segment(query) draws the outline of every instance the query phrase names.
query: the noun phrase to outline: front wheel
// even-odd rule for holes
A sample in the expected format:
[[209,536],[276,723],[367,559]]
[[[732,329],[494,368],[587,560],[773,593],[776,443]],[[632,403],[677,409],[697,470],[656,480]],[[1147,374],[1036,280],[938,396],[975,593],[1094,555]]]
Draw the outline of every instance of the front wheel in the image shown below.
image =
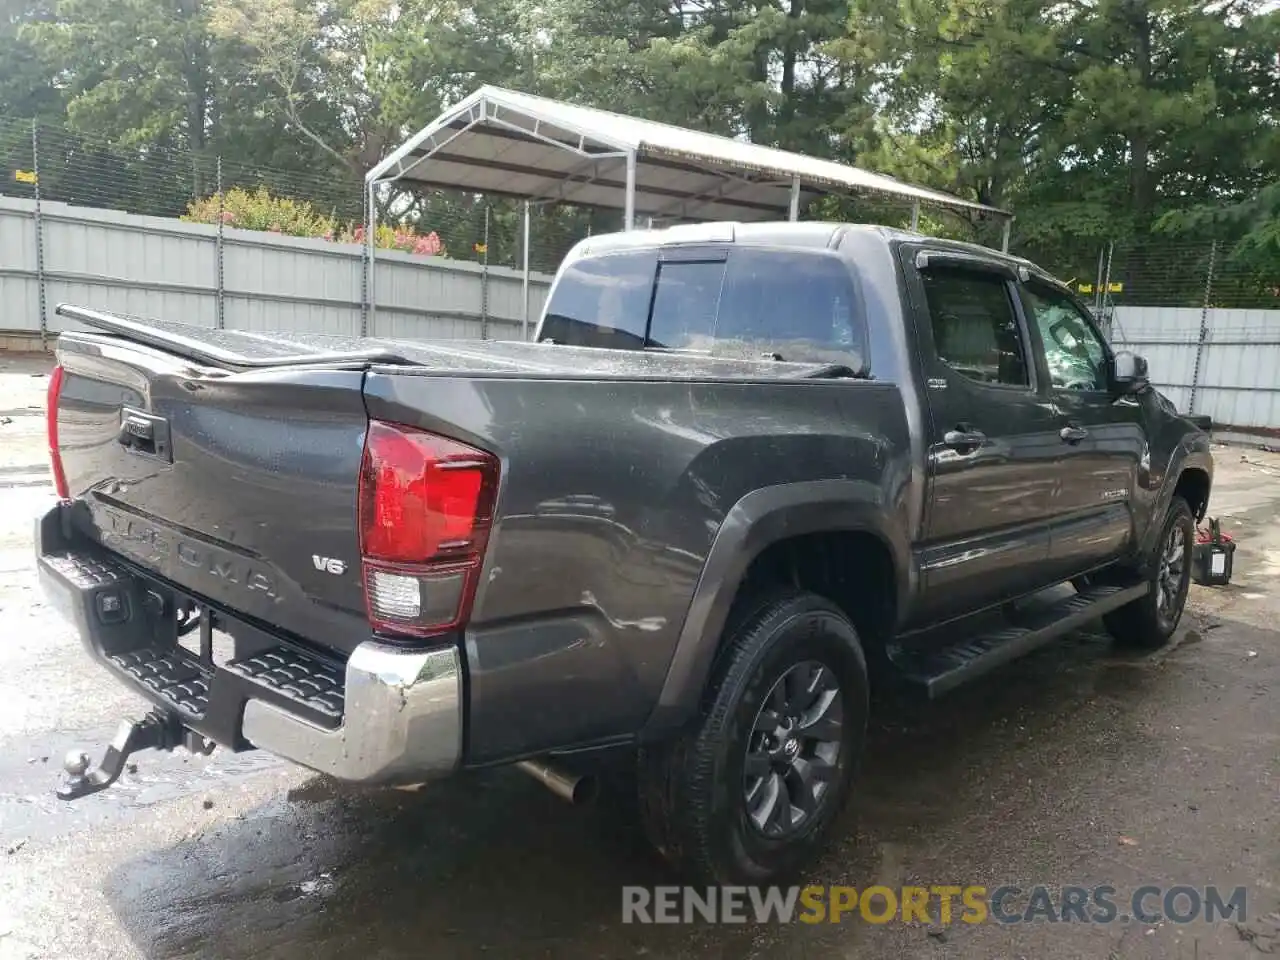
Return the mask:
[[811,593],[793,592],[768,600],[731,630],[698,721],[676,741],[641,753],[640,806],[646,829],[657,847],[679,870],[696,879],[719,884],[767,884],[800,870],[818,851],[849,794],[863,745],[868,711],[868,685],[865,659],[854,626],[836,606]]
[[1150,590],[1146,595],[1106,615],[1103,622],[1118,644],[1141,649],[1153,649],[1165,644],[1176,630],[1184,610],[1190,583],[1193,545],[1195,540],[1195,522],[1189,506],[1182,497],[1173,497],[1150,566]]

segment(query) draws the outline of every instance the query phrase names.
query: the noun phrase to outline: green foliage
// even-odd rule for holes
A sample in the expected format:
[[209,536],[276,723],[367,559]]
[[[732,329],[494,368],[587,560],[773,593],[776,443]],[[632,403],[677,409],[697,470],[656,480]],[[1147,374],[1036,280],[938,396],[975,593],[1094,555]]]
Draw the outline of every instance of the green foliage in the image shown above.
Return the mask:
[[[335,217],[321,213],[309,202],[274,196],[264,188],[253,191],[234,188],[222,194],[214,194],[190,204],[181,219],[187,222],[224,225],[240,229],[264,231],[288,236],[311,237],[346,243],[363,243],[366,235],[364,225],[339,222]],[[375,247],[428,256],[447,256],[446,249],[438,234],[433,231],[424,234],[408,227],[379,224],[375,236]]]
[[319,213],[309,202],[273,196],[264,188],[251,192],[236,187],[221,194],[215,194],[190,204],[187,212],[181,219],[188,222],[215,224],[220,220],[226,225],[251,230],[268,231],[292,236],[333,238],[339,232],[339,226],[333,218]]
[[[1195,235],[1220,239],[1232,260],[1264,275],[1280,277],[1275,185],[1280,176],[1280,10],[1269,0],[659,0],[59,0],[0,0],[0,115],[62,122],[71,132],[41,173],[54,195],[164,213],[210,191],[214,155],[222,158],[224,186],[311,197],[337,223],[361,219],[362,173],[449,103],[487,82],[830,157],[1015,211],[1013,245],[1063,275],[1093,276],[1099,248]],[[387,198],[383,212],[421,236],[423,223],[451,225],[450,245],[468,250],[485,235],[484,205],[474,198],[428,194]],[[609,228],[612,214],[539,209],[538,228],[557,251],[583,230]],[[812,214],[908,224],[909,209],[862,197],[825,199]],[[492,202],[490,262],[519,262],[519,211],[514,203]],[[942,215],[922,229],[998,244],[999,223]],[[119,170],[143,184],[127,197],[97,173]],[[6,126],[5,154],[20,157],[23,126]],[[187,166],[156,174],[157,157],[191,155]]]
[[1249,199],[1225,206],[1207,205],[1186,210],[1168,212],[1157,224],[1157,229],[1175,235],[1207,235],[1225,238],[1228,242],[1227,254],[1232,260],[1260,273],[1268,274],[1275,282],[1280,280],[1280,180],[1265,187]]

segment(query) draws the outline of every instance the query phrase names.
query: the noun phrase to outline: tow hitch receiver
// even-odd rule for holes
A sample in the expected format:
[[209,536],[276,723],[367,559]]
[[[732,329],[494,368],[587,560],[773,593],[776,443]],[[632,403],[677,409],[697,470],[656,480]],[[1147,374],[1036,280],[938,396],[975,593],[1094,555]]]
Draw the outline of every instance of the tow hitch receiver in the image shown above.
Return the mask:
[[209,755],[215,747],[214,742],[184,727],[177,715],[154,709],[140,720],[124,720],[98,765],[92,768],[89,754],[74,749],[65,758],[64,765],[68,778],[55,792],[60,799],[70,801],[102,791],[113,784],[120,776],[130,755],[145,748],[169,751],[181,745],[196,755]]

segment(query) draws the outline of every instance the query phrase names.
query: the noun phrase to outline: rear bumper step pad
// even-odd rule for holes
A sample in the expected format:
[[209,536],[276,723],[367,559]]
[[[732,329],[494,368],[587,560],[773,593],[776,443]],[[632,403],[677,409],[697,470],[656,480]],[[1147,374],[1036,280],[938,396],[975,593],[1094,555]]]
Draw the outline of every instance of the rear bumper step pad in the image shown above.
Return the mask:
[[228,673],[253,686],[245,690],[246,698],[263,699],[286,706],[318,726],[337,728],[343,717],[344,684],[342,668],[292,648],[283,646],[212,668],[183,647],[148,647],[126,653],[107,655],[108,664],[127,675],[131,680],[148,688],[176,712],[192,718],[204,718],[208,713],[211,683],[235,683],[233,678],[218,680],[219,674]]
[[175,592],[167,583],[131,566],[98,544],[71,536],[65,512],[74,507],[61,503],[36,523],[38,573],[51,603],[78,628],[83,645],[92,657],[188,731],[235,751],[257,747],[342,779],[366,782],[417,782],[454,771],[462,759],[462,664],[456,644],[426,650],[401,648],[370,640],[359,644],[345,664],[317,656],[275,638],[219,611],[214,618],[239,624],[264,642],[218,666],[179,645],[172,610],[177,595],[200,605],[200,601]]

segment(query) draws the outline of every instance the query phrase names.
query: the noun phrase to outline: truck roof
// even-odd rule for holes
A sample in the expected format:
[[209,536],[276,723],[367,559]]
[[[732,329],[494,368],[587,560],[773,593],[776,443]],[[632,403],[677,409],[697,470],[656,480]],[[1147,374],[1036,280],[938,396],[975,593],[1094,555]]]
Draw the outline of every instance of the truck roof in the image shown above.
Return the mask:
[[910,230],[875,224],[816,221],[773,221],[769,222],[708,222],[604,234],[587,238],[576,245],[565,260],[623,250],[679,243],[722,242],[749,245],[771,245],[801,247],[834,247],[841,237],[854,232],[878,236],[885,242],[927,242],[932,245],[992,258],[1024,267],[1052,280],[1050,275],[1031,261],[974,243],[930,236]]

